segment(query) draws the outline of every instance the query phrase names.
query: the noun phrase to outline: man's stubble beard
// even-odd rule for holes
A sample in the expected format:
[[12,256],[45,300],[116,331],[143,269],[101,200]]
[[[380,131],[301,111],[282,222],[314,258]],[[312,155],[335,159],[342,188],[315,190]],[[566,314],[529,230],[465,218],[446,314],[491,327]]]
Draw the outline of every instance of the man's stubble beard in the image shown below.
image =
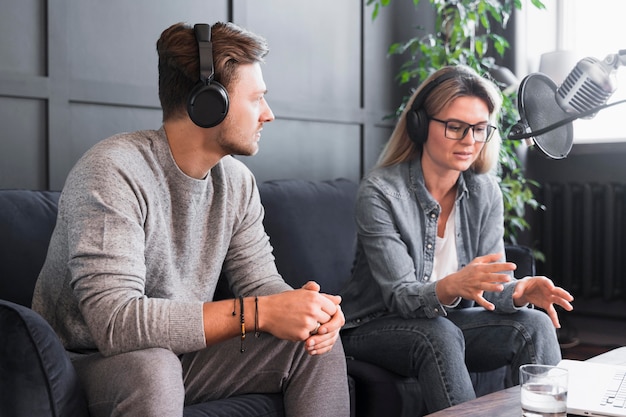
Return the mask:
[[233,128],[232,124],[226,124],[223,128],[222,133],[218,138],[217,142],[226,154],[230,155],[249,156],[253,156],[257,154],[259,149],[258,142],[251,139],[247,141],[242,140],[238,142],[231,139],[232,138],[243,138],[244,134],[237,129]]

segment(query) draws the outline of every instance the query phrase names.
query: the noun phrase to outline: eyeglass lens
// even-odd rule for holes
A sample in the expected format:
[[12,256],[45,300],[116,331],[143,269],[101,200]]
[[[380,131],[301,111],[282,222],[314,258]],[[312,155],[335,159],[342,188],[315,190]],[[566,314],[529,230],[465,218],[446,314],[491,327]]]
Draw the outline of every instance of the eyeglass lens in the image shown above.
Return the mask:
[[450,121],[445,122],[445,134],[448,139],[460,140],[464,138],[471,127],[474,140],[478,142],[485,142],[489,140],[494,131],[494,127],[487,124],[470,125],[464,122]]

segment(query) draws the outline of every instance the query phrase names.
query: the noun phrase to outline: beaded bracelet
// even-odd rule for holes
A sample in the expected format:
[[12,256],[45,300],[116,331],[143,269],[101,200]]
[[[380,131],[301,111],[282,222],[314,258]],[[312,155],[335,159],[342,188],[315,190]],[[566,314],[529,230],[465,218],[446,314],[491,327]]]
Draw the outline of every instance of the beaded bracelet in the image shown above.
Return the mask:
[[254,327],[254,331],[255,337],[259,338],[260,336],[260,332],[258,318],[258,296],[255,296],[255,310]]
[[245,352],[244,339],[245,341],[246,333],[245,326],[244,305],[244,300],[243,296],[239,296],[240,308],[240,313],[241,335],[241,346],[240,351],[241,353]]

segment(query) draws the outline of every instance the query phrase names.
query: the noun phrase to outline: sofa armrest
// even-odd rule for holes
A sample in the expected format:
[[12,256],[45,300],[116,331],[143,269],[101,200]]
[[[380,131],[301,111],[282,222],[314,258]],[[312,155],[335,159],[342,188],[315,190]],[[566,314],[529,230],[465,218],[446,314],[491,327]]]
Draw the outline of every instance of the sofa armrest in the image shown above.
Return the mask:
[[0,333],[2,337],[0,344],[0,408],[3,416],[53,417],[62,416],[89,417],[84,395],[80,387],[76,373],[70,360],[60,341],[48,323],[34,311],[26,307],[0,299]]

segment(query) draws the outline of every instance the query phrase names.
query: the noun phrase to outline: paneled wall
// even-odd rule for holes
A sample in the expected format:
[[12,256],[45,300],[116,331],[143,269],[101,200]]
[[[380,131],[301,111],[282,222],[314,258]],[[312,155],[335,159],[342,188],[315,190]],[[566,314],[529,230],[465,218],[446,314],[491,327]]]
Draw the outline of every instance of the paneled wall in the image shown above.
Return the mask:
[[433,26],[427,1],[416,12],[411,2],[399,2],[384,10],[374,23],[365,0],[319,0],[315,2],[296,2],[287,0],[183,0],[172,2],[161,0],[111,0],[104,2],[77,0],[22,0],[3,3],[0,17],[0,188],[61,189],[74,162],[93,144],[117,132],[160,127],[161,115],[157,93],[157,59],[155,43],[163,29],[180,20],[189,23],[229,20],[267,37],[271,51],[263,68],[268,90],[267,99],[277,118],[265,127],[259,152],[256,156],[243,158],[260,181],[279,178],[326,179],[344,177],[356,180],[371,167],[391,131],[392,123],[383,118],[392,113],[408,90],[399,90],[393,78],[398,66],[398,59],[389,59],[385,53],[390,42],[406,39],[416,25]]

